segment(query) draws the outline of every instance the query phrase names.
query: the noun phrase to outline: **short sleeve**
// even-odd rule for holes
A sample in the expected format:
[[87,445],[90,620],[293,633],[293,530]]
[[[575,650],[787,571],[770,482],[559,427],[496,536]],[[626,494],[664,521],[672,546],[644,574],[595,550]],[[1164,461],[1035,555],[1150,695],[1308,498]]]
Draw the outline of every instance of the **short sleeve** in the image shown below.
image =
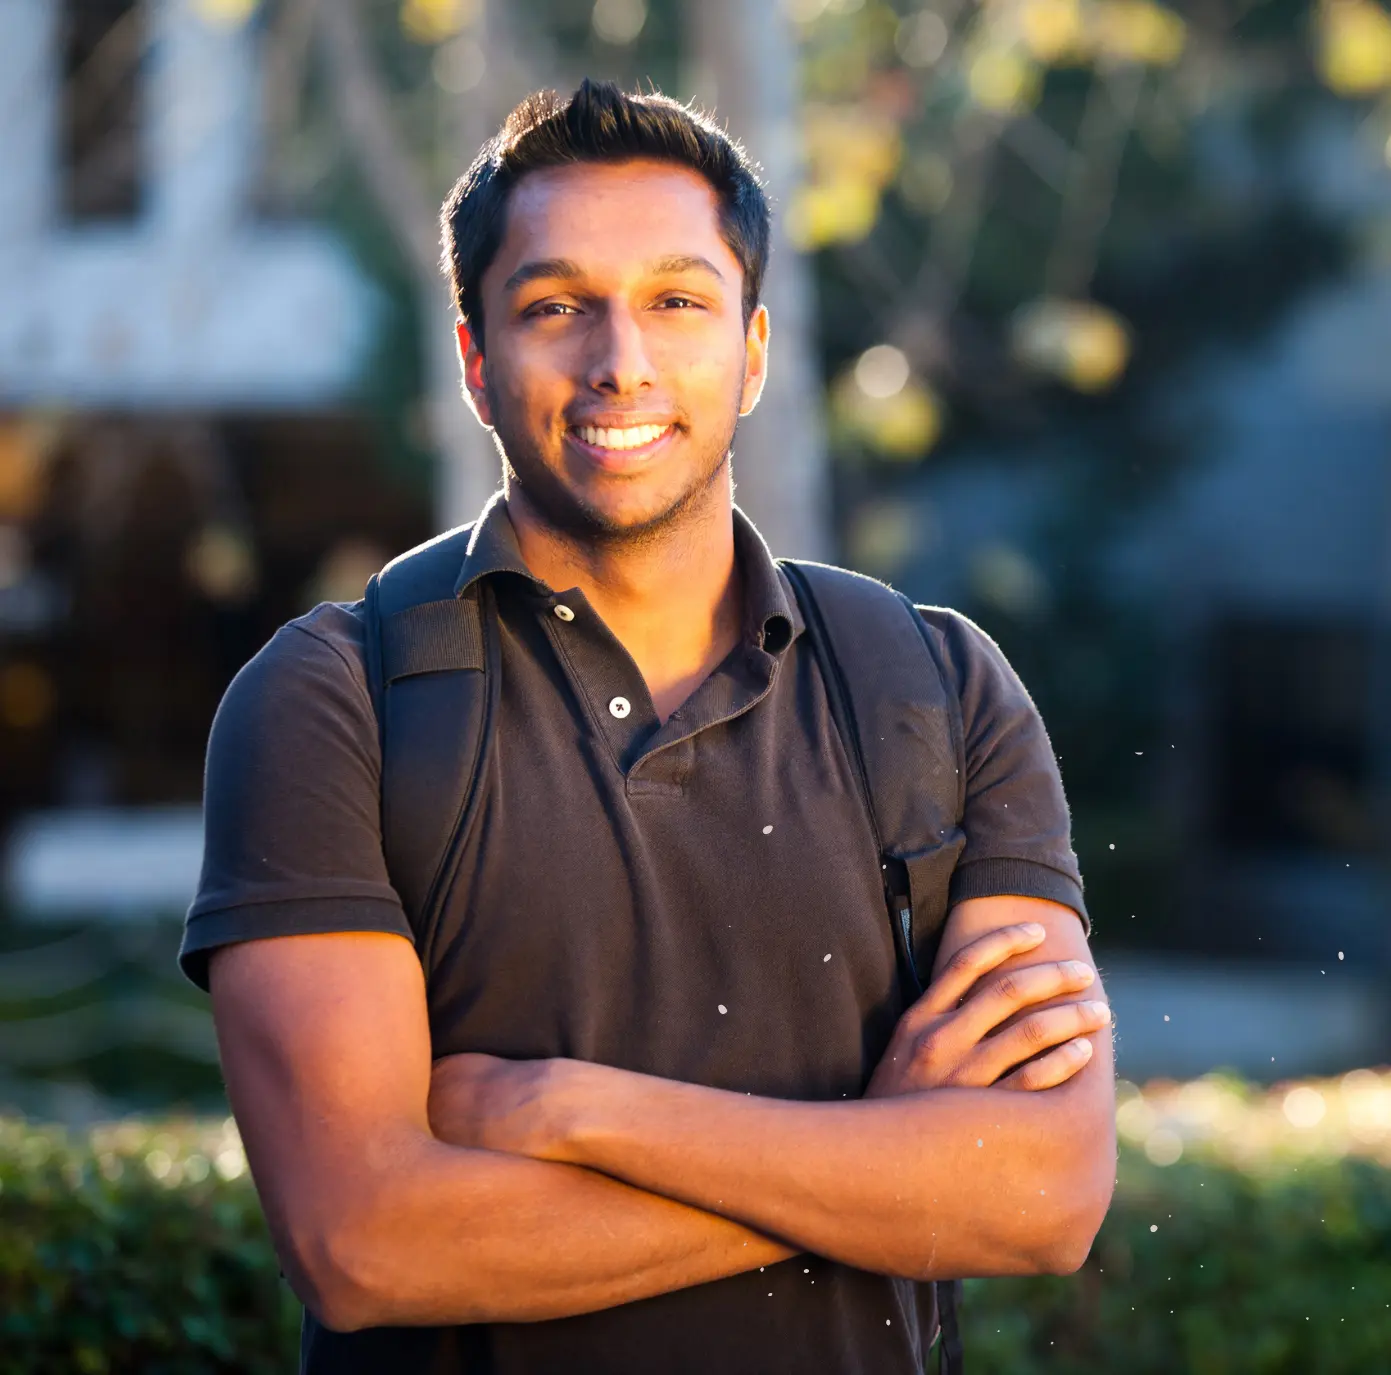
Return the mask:
[[282,628],[232,681],[215,716],[208,745],[204,794],[204,857],[198,892],[187,915],[179,959],[184,974],[206,990],[209,953],[223,945],[267,937],[379,930],[411,937],[409,924],[387,874],[380,833],[380,752],[374,715],[363,672],[362,627],[355,608],[329,604]]
[[1071,844],[1069,812],[1056,759],[1043,722],[1033,700],[996,643],[978,625],[956,612],[939,608],[917,608],[942,647],[948,673],[954,678],[960,704],[966,779],[962,827],[966,841],[951,882],[951,903],[975,897],[1011,895],[1043,898],[1073,908],[1090,931],[1077,858]]

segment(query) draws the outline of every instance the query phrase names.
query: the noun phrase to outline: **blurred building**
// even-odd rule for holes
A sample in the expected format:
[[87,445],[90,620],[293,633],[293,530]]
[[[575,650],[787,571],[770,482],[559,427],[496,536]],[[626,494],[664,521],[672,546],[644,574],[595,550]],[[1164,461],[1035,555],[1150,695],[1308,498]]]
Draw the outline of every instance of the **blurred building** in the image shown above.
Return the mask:
[[[0,832],[26,813],[59,811],[39,827],[46,856],[33,900],[82,890],[112,872],[106,810],[186,805],[189,813],[148,812],[148,824],[196,864],[196,815],[207,726],[225,683],[279,623],[322,598],[354,598],[382,560],[426,533],[429,497],[387,471],[378,434],[357,402],[380,318],[381,296],[332,231],[271,211],[261,193],[263,34],[256,22],[232,22],[237,7],[200,0],[7,0],[0,8],[0,510]],[[181,880],[152,865],[121,869],[135,902],[145,873],[152,901]],[[64,829],[62,813],[83,811],[81,824]]]
[[[1391,817],[1391,725],[1391,379],[1382,362],[1391,348],[1391,272],[1374,263],[1304,299],[1259,347],[1244,352],[1214,348],[1166,387],[1155,408],[1194,433],[1192,460],[1165,489],[1105,536],[1103,600],[1145,609],[1160,643],[1158,738],[1115,739],[1114,770],[1146,775],[1149,828],[1171,833],[1169,903],[1159,932],[1151,911],[1147,934],[1170,948],[1382,971],[1391,968]],[[1047,532],[1057,526],[1060,505],[1079,500],[1068,446],[1052,441],[1026,456],[980,453],[917,479],[912,497],[913,527],[928,532],[898,570],[901,583],[921,598],[971,606],[990,623],[1047,622],[1053,572]],[[1121,824],[1086,838],[1093,873],[1116,863],[1114,842],[1144,844]],[[1124,911],[1109,910],[1102,919],[1124,944],[1129,913],[1157,900],[1131,879]],[[1115,665],[1077,663],[1070,682],[1080,694]]]

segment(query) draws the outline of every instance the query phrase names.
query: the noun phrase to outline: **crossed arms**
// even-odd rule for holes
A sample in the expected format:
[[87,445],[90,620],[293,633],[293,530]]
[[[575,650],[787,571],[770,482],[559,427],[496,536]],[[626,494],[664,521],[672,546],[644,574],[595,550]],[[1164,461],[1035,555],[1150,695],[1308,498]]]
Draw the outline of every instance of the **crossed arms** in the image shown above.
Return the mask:
[[[998,897],[962,902],[949,918],[929,993],[905,1015],[861,1102],[807,1103],[755,1098],[573,1061],[508,1062],[469,1054],[432,1062],[422,971],[412,946],[395,935],[300,936],[249,942],[220,950],[210,966],[213,1001],[227,1087],[282,1265],[301,1299],[331,1328],[549,1319],[590,1311],[727,1276],[808,1251],[861,1268],[919,1278],[1071,1271],[1081,1265],[1110,1200],[1115,1165],[1113,1071],[1105,1014],[1088,1006],[1101,997],[1081,924],[1070,910],[1036,899]],[[1093,1054],[1078,1054],[1076,1037],[1088,1033]]]

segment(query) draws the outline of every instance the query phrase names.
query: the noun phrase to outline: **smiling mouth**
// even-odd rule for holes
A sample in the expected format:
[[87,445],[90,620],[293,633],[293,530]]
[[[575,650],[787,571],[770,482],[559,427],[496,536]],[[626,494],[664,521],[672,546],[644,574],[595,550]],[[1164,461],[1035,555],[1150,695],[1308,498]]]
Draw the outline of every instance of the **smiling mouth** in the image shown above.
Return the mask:
[[618,453],[648,448],[674,430],[674,425],[645,424],[631,427],[621,428],[580,425],[571,427],[569,433],[591,449]]

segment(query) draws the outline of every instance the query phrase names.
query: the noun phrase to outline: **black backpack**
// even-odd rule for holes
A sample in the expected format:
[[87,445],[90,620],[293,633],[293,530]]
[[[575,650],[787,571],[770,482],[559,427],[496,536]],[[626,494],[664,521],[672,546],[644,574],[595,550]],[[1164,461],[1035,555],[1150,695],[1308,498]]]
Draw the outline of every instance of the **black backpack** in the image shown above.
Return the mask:
[[[903,595],[863,575],[817,563],[779,560],[796,591],[839,732],[852,762],[882,861],[884,889],[906,1001],[920,994],[935,957],[947,913],[950,879],[963,846],[964,750],[959,700],[937,635]],[[423,965],[429,970],[443,901],[450,888],[478,802],[477,782],[493,740],[501,678],[494,601],[485,580],[460,593],[457,586],[473,526],[448,532],[394,560],[369,582],[365,595],[368,679],[382,744],[382,838],[389,875],[402,900]],[[958,1320],[960,1280],[919,1286],[920,1298],[934,1299],[940,1323],[940,1375],[961,1375],[963,1365]],[[935,1320],[923,1310],[924,1336]]]

